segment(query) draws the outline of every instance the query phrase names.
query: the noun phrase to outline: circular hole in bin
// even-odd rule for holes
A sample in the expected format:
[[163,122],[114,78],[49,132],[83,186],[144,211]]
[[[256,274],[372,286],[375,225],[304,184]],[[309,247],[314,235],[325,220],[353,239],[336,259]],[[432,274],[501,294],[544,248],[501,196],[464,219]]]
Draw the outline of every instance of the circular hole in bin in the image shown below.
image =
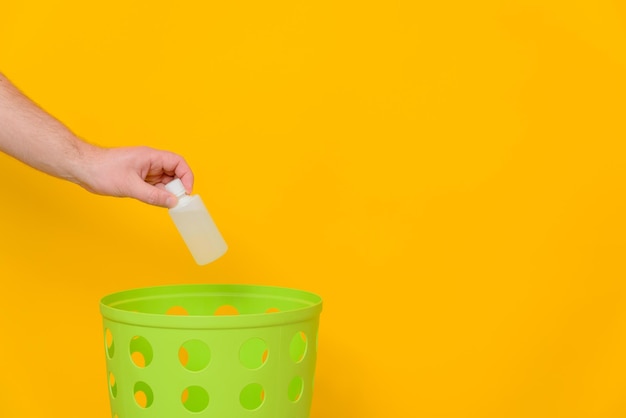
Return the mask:
[[109,374],[109,387],[111,395],[114,399],[117,395],[117,393],[118,389],[116,379],[113,373],[111,371]]
[[202,341],[194,339],[195,340],[189,340],[182,344],[178,353],[179,361],[183,367],[190,371],[200,371],[207,367],[211,358],[210,350],[207,344]]
[[248,385],[243,388],[240,394],[240,403],[242,407],[248,410],[253,410],[259,408],[263,403],[265,397],[265,393],[263,387],[257,383],[253,383]]
[[138,367],[143,368],[148,366],[152,362],[153,356],[153,350],[151,345],[146,338],[139,336],[134,336],[130,342],[130,351],[132,362]]
[[105,345],[106,351],[108,358],[112,358],[114,355],[115,350],[115,346],[113,336],[111,331],[107,328],[105,331]]
[[143,408],[147,408],[151,406],[154,399],[152,390],[149,385],[144,382],[139,381],[134,386],[134,397],[135,401],[139,407]]
[[172,315],[185,316],[189,315],[187,310],[184,307],[180,306],[171,306],[166,312],[167,315]]
[[240,349],[240,363],[245,367],[249,369],[257,369],[263,366],[267,360],[269,352],[266,342],[259,338],[252,338],[243,343]]
[[181,398],[183,405],[188,411],[193,412],[200,412],[204,410],[208,406],[209,402],[209,396],[206,390],[199,386],[188,386],[183,392]]
[[290,345],[290,357],[295,363],[299,363],[303,360],[306,353],[308,344],[306,334],[301,331],[295,334],[292,338]]
[[239,315],[239,312],[236,307],[235,307],[231,305],[222,305],[215,310],[214,315],[218,316]]
[[288,388],[288,396],[289,400],[293,402],[297,402],[300,398],[303,392],[304,382],[302,378],[296,375],[290,382]]

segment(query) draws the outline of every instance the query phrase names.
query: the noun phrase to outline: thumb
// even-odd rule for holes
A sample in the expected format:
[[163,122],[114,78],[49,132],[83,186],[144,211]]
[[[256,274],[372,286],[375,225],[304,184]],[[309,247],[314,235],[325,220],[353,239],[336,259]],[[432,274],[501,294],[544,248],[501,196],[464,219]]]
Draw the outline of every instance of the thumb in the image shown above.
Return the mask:
[[177,199],[175,195],[167,191],[150,184],[140,179],[136,179],[139,181],[132,183],[128,196],[136,199],[148,204],[161,207],[171,208],[177,205]]

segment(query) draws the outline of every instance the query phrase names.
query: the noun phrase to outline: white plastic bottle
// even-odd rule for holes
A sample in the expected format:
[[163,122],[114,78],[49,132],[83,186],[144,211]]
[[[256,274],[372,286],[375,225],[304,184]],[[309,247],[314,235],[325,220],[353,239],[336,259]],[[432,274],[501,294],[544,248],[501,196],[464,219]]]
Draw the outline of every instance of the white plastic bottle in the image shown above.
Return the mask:
[[188,195],[180,179],[174,179],[165,186],[166,190],[178,197],[178,204],[173,208],[169,209],[169,213],[188,248],[197,264],[202,265],[210,263],[223,255],[227,250],[227,245],[221,235],[199,195]]

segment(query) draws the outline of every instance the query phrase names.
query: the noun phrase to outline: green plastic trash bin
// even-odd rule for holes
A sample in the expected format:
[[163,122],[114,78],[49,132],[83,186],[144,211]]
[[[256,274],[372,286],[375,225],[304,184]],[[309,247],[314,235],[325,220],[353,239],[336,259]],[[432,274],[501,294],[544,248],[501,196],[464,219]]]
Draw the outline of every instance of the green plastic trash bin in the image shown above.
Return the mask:
[[178,285],[129,290],[109,295],[102,299],[100,306],[103,317],[108,389],[113,418],[161,418],[208,417],[233,418],[304,418],[309,417],[317,352],[318,327],[322,303],[320,296],[300,290],[278,287],[246,285]]

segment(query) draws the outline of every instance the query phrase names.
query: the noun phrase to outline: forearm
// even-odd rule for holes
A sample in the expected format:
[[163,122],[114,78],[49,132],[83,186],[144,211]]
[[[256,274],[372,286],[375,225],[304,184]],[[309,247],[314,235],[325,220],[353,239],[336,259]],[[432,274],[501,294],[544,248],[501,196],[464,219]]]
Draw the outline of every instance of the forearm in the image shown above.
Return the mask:
[[0,151],[10,155],[30,166],[54,176],[76,182],[81,162],[85,161],[87,156],[95,147],[79,139],[64,125],[39,107],[24,95],[4,76],[0,72]]

